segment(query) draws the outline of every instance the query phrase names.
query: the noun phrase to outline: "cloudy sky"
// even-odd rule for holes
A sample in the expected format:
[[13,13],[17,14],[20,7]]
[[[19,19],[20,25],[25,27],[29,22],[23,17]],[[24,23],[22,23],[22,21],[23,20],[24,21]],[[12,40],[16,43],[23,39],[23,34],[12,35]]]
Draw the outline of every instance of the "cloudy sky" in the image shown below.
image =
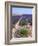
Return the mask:
[[12,10],[12,14],[32,14],[32,8],[25,8],[13,7]]

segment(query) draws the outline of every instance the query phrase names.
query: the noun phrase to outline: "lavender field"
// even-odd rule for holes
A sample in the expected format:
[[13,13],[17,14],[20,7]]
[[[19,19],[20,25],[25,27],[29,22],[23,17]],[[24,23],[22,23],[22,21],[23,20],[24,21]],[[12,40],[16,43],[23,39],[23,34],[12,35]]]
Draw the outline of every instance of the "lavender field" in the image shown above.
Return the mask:
[[11,16],[11,28],[13,32],[14,35],[12,35],[16,38],[25,37],[30,37],[28,36],[32,37],[32,14],[24,14],[22,15],[15,15]]
[[24,19],[28,19],[28,21],[32,21],[32,14],[22,14],[24,15],[19,16],[21,15],[15,15],[11,17],[11,21],[13,25],[14,24],[22,17],[23,21]]

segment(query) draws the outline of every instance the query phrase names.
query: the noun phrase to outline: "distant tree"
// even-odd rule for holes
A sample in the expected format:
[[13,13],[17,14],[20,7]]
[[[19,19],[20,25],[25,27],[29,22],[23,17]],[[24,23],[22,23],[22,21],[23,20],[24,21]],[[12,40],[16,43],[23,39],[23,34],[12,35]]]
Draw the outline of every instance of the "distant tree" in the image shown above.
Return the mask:
[[28,24],[28,19],[22,19],[19,24],[19,25],[23,26]]
[[32,19],[28,19],[28,21],[30,24],[31,26],[32,24]]

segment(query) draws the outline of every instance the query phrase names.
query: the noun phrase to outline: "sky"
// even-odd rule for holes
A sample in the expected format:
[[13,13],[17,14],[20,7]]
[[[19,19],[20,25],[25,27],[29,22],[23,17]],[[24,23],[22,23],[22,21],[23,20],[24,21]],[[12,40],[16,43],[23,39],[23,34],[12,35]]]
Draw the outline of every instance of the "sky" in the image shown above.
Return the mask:
[[32,8],[25,8],[13,7],[12,10],[12,14],[32,14]]

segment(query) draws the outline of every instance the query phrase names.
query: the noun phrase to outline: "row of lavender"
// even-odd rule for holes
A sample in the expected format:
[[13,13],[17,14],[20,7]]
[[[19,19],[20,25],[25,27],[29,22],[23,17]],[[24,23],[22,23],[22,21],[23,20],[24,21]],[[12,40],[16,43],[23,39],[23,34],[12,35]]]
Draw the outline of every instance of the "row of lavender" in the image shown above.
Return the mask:
[[21,15],[15,15],[11,16],[11,25],[12,25],[16,24],[21,17],[22,17],[22,20],[26,20],[26,19],[30,22],[32,23],[32,14],[25,14]]

